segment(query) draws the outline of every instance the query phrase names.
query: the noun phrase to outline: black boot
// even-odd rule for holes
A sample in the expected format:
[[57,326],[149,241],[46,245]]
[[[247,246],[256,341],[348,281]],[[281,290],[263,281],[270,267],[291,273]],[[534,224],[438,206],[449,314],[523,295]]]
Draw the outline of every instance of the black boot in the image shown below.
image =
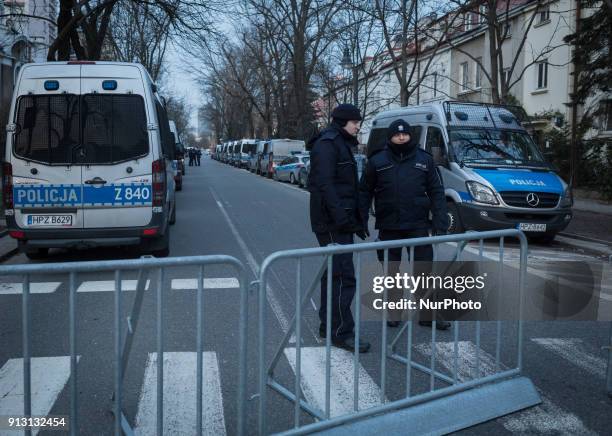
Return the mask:
[[[342,348],[351,352],[354,352],[356,347],[355,338],[353,337],[349,337],[345,339],[336,339],[332,340],[332,345],[338,348]],[[359,353],[365,353],[369,351],[370,347],[370,343],[360,340],[358,345]]]

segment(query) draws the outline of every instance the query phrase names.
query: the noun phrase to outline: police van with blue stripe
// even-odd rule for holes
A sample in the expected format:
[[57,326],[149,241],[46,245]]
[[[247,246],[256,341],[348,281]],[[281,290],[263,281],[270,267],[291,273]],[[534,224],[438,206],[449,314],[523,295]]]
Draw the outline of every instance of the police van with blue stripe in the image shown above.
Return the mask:
[[568,225],[572,217],[572,197],[567,184],[560,178],[555,169],[544,157],[522,124],[526,117],[523,111],[518,108],[489,104],[446,101],[438,103],[406,107],[380,113],[372,121],[372,128],[368,141],[368,155],[375,153],[385,144],[387,126],[396,119],[403,119],[411,125],[411,133],[425,150],[432,154],[443,180],[449,213],[450,232],[460,233],[466,230],[490,230],[508,228],[522,229],[534,241],[549,242]]
[[3,198],[9,234],[18,240],[19,247],[32,259],[47,255],[49,248],[79,248],[105,246],[139,246],[142,251],[165,257],[169,254],[170,224],[174,223],[176,215],[172,161],[174,157],[174,141],[171,133],[163,99],[143,66],[139,64],[111,62],[73,61],[30,64],[21,67],[11,106],[3,168]]

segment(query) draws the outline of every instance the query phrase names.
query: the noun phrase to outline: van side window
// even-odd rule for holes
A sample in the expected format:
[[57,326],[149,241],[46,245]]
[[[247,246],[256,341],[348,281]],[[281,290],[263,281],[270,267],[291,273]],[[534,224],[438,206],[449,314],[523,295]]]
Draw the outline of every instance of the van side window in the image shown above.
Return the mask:
[[68,164],[73,162],[72,151],[74,147],[80,143],[78,97],[73,94],[62,94],[60,95],[26,95],[19,98],[18,103],[16,120],[17,128],[14,141],[14,152],[17,156],[25,159],[44,163],[57,164]]
[[169,159],[174,159],[174,143],[173,136],[170,130],[169,123],[166,111],[160,103],[156,100],[155,102],[159,128],[161,142],[163,154]]
[[442,133],[440,129],[436,127],[428,126],[427,132],[425,148],[428,152],[432,153],[432,147],[444,147],[444,141]]
[[85,94],[82,98],[83,145],[85,150],[84,163],[93,164],[105,164],[134,159],[147,154],[149,150],[147,124],[143,97],[136,95]]

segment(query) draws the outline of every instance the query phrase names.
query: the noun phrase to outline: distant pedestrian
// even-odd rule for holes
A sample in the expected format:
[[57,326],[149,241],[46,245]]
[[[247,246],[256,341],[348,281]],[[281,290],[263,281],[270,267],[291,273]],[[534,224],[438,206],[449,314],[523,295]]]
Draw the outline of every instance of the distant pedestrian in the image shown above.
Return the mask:
[[[354,233],[364,240],[367,236],[358,210],[358,180],[356,162],[351,149],[359,143],[356,138],[362,118],[358,108],[349,104],[341,104],[332,111],[333,120],[329,127],[323,130],[313,144],[310,156],[311,164],[308,185],[310,193],[310,218],[312,230],[321,246],[332,244],[352,244]],[[353,351],[358,348],[359,352],[368,352],[370,343],[360,340],[356,345],[354,335],[354,322],[351,310],[351,306],[356,289],[356,284],[352,253],[333,255],[332,264],[331,308],[327,308],[327,276],[331,271],[326,271],[321,280],[320,308],[319,313],[320,322],[319,333],[322,338],[327,336],[327,310],[331,310],[331,341],[334,346]]]
[[195,154],[197,165],[198,166],[202,165],[201,164],[201,159],[202,153],[201,149],[197,149],[196,153]]
[[194,150],[191,148],[190,147],[188,152],[189,160],[189,166],[194,166],[194,161],[195,157]]
[[[429,236],[428,230],[432,227],[433,234],[446,234],[448,226],[447,209],[444,188],[431,154],[419,147],[416,138],[411,137],[408,123],[401,119],[392,122],[387,130],[387,138],[386,147],[369,158],[360,186],[360,205],[362,220],[367,223],[372,198],[375,202],[375,228],[379,230],[379,240],[383,241],[425,237]],[[432,245],[422,245],[414,247],[415,277],[421,272],[429,275],[433,254]],[[394,277],[399,271],[402,255],[402,247],[389,249],[388,254],[388,275]],[[400,325],[401,311],[394,310],[389,311],[388,324],[391,328]],[[400,290],[393,289],[388,294],[388,301],[398,301],[402,296]],[[431,326],[431,314],[421,313],[420,325]],[[437,329],[445,330],[450,327],[450,323],[440,320],[436,324]],[[384,252],[380,249],[378,256],[380,263],[384,261]],[[429,211],[432,213],[433,223],[429,222]]]

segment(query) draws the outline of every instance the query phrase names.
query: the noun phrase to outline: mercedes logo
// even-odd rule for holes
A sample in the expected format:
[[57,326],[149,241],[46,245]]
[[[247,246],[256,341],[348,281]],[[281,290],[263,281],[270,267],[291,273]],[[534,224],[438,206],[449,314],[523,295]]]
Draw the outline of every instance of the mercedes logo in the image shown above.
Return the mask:
[[527,203],[532,207],[536,207],[539,203],[540,200],[538,196],[534,193],[529,193],[528,195],[527,193],[526,199]]

